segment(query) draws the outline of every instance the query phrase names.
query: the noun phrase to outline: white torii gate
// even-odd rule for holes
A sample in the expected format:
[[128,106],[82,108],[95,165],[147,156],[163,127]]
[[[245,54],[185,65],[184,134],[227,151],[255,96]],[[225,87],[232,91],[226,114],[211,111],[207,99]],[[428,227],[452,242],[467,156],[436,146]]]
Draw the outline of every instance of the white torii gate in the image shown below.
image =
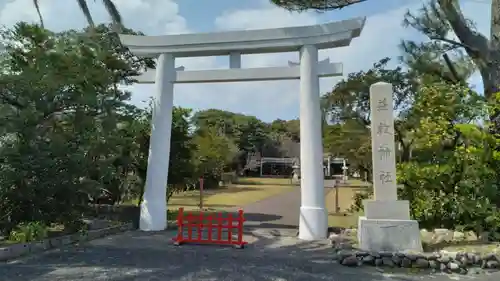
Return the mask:
[[[140,83],[155,83],[156,87],[153,111],[152,130],[145,190],[141,207],[140,229],[146,231],[164,230],[167,226],[166,209],[166,193],[169,163],[174,83],[201,83],[300,79],[300,91],[301,201],[299,227],[299,238],[305,240],[314,240],[326,238],[327,232],[327,213],[325,208],[323,166],[323,159],[319,83],[319,77],[342,76],[342,63],[330,63],[328,59],[318,62],[318,49],[342,47],[349,45],[352,39],[359,36],[364,25],[365,18],[356,18],[338,22],[309,26],[242,31],[155,36],[120,35],[121,43],[137,56],[158,58],[156,70],[150,70],[137,78]],[[300,63],[289,62],[288,66],[241,69],[241,54],[250,54],[286,52],[300,51]],[[230,69],[191,71],[185,71],[183,67],[175,68],[175,57],[217,56],[230,55]]]

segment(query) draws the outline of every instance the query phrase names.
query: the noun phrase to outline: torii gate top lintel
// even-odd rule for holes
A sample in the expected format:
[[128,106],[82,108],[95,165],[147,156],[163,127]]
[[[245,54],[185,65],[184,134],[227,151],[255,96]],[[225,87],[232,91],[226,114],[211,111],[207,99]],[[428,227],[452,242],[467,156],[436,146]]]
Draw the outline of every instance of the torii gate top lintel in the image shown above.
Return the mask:
[[121,43],[129,48],[131,52],[139,56],[156,57],[162,53],[172,53],[175,57],[210,56],[217,56],[228,55],[232,52],[243,54],[268,53],[297,51],[304,45],[314,45],[319,49],[348,46],[353,38],[358,37],[363,29],[366,18],[356,18],[346,20],[316,25],[267,29],[188,34],[153,36],[127,35],[120,34]]

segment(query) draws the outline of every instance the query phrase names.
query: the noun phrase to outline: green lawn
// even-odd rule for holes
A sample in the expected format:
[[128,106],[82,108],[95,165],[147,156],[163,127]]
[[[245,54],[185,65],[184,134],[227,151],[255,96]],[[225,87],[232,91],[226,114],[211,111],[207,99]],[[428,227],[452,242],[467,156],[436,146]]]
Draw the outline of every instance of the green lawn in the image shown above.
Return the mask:
[[[222,187],[203,191],[203,207],[210,210],[222,210],[231,208],[244,206],[281,193],[291,190],[292,186],[289,179],[249,178],[245,178],[240,180],[237,184],[233,184],[229,187]],[[169,201],[168,209],[176,209],[182,207],[188,210],[195,210],[199,209],[200,199],[200,192],[198,190],[174,194]]]
[[[357,227],[358,217],[362,214],[356,213],[351,213],[347,210],[351,207],[353,201],[351,200],[356,193],[361,192],[370,185],[367,183],[356,180],[353,181],[349,180],[346,185],[342,185],[335,189],[330,189],[332,190],[325,195],[326,206],[328,210],[328,222],[330,227],[347,228],[353,228]],[[336,194],[338,191],[338,207],[339,211],[336,213]]]

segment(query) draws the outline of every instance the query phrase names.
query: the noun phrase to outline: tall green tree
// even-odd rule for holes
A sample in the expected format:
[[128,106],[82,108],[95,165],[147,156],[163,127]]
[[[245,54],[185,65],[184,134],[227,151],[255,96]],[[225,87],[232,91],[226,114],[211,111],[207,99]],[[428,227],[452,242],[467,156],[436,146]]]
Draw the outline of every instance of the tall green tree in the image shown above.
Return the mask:
[[114,87],[120,80],[118,73],[124,74],[129,67],[120,56],[110,56],[105,48],[94,48],[86,43],[81,34],[74,32],[56,34],[36,26],[21,23],[2,34],[4,42],[9,42],[1,62],[3,71],[0,77],[0,102],[3,108],[7,108],[7,114],[0,116],[3,141],[0,148],[2,170],[0,174],[1,214],[9,214],[9,223],[14,224],[25,221],[66,222],[79,219],[86,208],[89,198],[99,196],[105,184],[113,185],[116,171],[113,166],[117,144],[112,136],[119,122],[127,118],[130,106],[127,102],[130,94]]
[[[344,137],[340,139],[336,138],[329,138],[330,141],[339,140],[349,141],[356,139],[364,143],[353,143],[347,144],[354,150],[356,146],[363,147],[370,146],[370,138],[365,134],[369,134],[370,118],[370,104],[369,100],[370,96],[369,90],[371,85],[379,81],[385,81],[393,84],[394,94],[394,109],[398,114],[395,124],[395,137],[401,150],[401,157],[407,160],[410,156],[412,140],[408,132],[407,128],[414,121],[415,117],[412,113],[411,108],[418,82],[418,81],[412,72],[403,71],[402,67],[397,67],[392,69],[388,68],[389,58],[384,58],[374,64],[372,68],[367,71],[361,71],[349,74],[347,79],[340,81],[332,90],[323,97],[323,103],[329,114],[331,123],[336,124],[342,124],[340,128]],[[366,157],[372,152],[369,150],[359,155],[359,163],[368,163]],[[341,146],[337,145],[329,144],[332,149],[342,151]],[[351,156],[350,161],[356,161],[355,155],[338,155],[346,157]],[[371,166],[362,165],[363,170],[371,170]],[[355,137],[356,134],[363,134],[364,136]],[[351,151],[346,148],[345,152]],[[334,150],[330,152],[337,154]]]
[[[462,48],[469,57],[474,63],[482,78],[484,91],[484,95],[492,106],[492,108],[496,108],[495,104],[499,102],[495,94],[499,92],[500,82],[500,33],[500,0],[492,0],[490,11],[491,13],[491,25],[490,35],[482,34],[475,29],[465,17],[462,13],[459,0],[431,0],[428,5],[424,6],[422,16],[410,24],[430,36],[430,40],[444,42],[451,49]],[[311,9],[323,11],[327,10],[338,9],[357,3],[366,2],[364,0],[272,0],[271,2],[279,6],[290,10],[301,11]],[[500,133],[500,112],[493,109],[490,113],[490,120],[496,133]],[[456,41],[444,36],[451,30],[457,36],[458,40]]]

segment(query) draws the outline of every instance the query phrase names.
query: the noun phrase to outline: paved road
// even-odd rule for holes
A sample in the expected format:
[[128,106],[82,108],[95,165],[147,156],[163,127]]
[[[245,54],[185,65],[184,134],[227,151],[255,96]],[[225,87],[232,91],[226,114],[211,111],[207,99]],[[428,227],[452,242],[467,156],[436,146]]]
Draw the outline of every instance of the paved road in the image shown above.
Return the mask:
[[[243,207],[245,213],[245,217],[248,221],[247,226],[257,226],[261,228],[290,229],[297,229],[299,221],[299,212],[301,197],[301,192],[300,187],[293,187],[292,191],[288,191],[262,200]],[[325,188],[325,194],[330,191],[330,188]]]
[[170,232],[150,234],[138,232],[131,232],[97,240],[82,246],[74,246],[54,251],[9,264],[0,264],[0,281],[98,281],[102,280],[117,281],[158,281],[162,280],[175,281],[265,281],[269,280],[282,281],[317,281],[321,280],[334,281],[402,281],[425,280],[444,281],[457,280],[500,281],[500,274],[487,276],[483,275],[466,276],[386,274],[371,268],[347,268],[334,263],[331,258],[333,249],[321,243],[301,242],[293,238],[274,238],[255,235],[246,239],[253,243],[243,250],[205,246],[184,245],[177,248],[171,244],[169,239],[174,234]]

